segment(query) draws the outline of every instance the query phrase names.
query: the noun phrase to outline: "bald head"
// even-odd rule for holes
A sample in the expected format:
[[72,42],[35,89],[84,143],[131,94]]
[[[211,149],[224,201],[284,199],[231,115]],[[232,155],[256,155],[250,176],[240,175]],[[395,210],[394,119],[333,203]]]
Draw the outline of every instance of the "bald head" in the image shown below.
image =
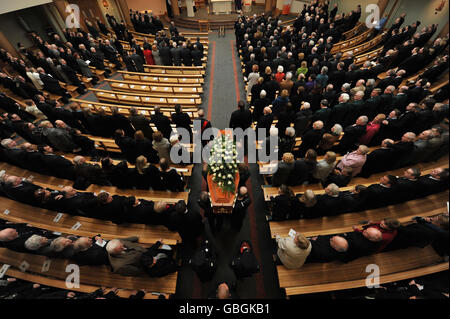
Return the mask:
[[334,237],[330,238],[330,246],[335,250],[338,252],[346,252],[348,249],[348,243],[346,239],[340,236],[332,236]]
[[243,186],[239,188],[239,194],[240,196],[244,196],[248,193],[248,189],[244,186]]
[[322,129],[324,125],[322,121],[317,121],[313,123],[313,128],[314,130],[318,130]]
[[374,227],[369,227],[363,231],[363,236],[367,239],[373,242],[378,242],[382,240],[382,234],[380,230]]
[[263,114],[265,115],[270,114],[272,113],[272,109],[269,107],[265,107],[263,110]]
[[0,231],[0,242],[8,242],[13,240],[17,238],[18,236],[18,234],[16,230],[12,228],[7,228]]
[[231,296],[228,285],[224,283],[223,283],[219,285],[217,291],[217,295],[218,299],[227,299]]

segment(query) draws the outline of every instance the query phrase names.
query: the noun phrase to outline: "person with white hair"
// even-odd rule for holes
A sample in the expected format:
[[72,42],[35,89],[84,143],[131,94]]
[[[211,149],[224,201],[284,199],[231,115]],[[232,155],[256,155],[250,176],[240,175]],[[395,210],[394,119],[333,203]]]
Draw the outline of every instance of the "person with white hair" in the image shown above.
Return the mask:
[[303,136],[302,137],[302,144],[300,145],[299,152],[299,157],[303,157],[307,151],[307,150],[312,149],[316,149],[324,133],[323,126],[324,128],[324,126],[323,122],[319,120],[314,122],[311,129],[307,130]]
[[292,80],[292,76],[293,76],[292,72],[288,72],[286,73],[286,77],[285,79],[281,81],[280,85],[280,89],[283,90],[287,90],[289,95],[291,94],[292,87],[294,86],[294,82]]
[[48,238],[45,237],[40,235],[34,234],[32,236],[27,239],[24,243],[24,246],[27,251],[32,253],[45,255],[51,253],[51,249],[50,247]]
[[280,64],[277,68],[277,73],[275,75],[275,80],[279,83],[281,83],[284,78],[285,78],[284,67],[281,65]]
[[263,111],[263,115],[259,118],[257,123],[256,130],[258,137],[259,140],[264,139],[268,136],[273,120],[274,116],[273,118],[272,110],[270,107],[266,106]]
[[114,239],[109,241],[106,246],[106,250],[108,254],[109,261],[113,272],[119,274],[126,276],[139,276],[145,274],[145,269],[141,263],[141,258],[143,254],[147,251],[146,249],[137,244],[138,240],[138,237],[129,237],[131,238],[119,239]]
[[344,154],[355,149],[359,140],[366,132],[366,128],[368,121],[368,116],[360,116],[355,122],[355,124],[345,127],[344,134],[339,144],[335,149],[337,151],[341,154]]
[[318,155],[323,155],[328,151],[332,149],[334,145],[341,137],[343,130],[342,126],[339,124],[334,124],[328,133],[323,134],[322,138],[319,143],[317,151]]
[[253,97],[252,95],[252,100],[255,100],[252,104],[254,107],[252,114],[252,117],[253,121],[258,121],[263,114],[263,112],[264,108],[270,105],[272,101],[267,97],[267,93],[264,89],[259,92],[259,96]]
[[350,98],[349,94],[345,93],[343,93],[339,96],[338,101],[339,103],[333,107],[331,116],[330,118],[336,123],[344,126],[347,118],[348,110],[350,108],[350,104],[349,102]]
[[292,149],[295,144],[295,129],[292,127],[286,127],[284,136],[280,139],[279,149],[278,154],[280,160],[283,154],[288,152],[292,152]]
[[327,72],[328,74],[328,68],[327,66],[323,66],[321,69],[320,74],[318,74],[316,78],[316,82],[320,87],[322,89],[326,87],[328,82],[328,77]]
[[51,254],[55,256],[63,256],[67,258],[71,257],[73,254],[73,241],[69,238],[67,238],[62,236],[56,238],[52,240],[49,246],[50,248]]

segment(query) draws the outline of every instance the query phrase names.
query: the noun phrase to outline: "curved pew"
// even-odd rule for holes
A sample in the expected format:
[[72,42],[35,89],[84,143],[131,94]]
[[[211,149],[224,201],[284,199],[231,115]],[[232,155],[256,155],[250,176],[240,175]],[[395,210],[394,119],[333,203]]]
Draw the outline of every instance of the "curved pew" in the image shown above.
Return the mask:
[[[180,200],[188,201],[189,192],[171,192],[165,191],[143,190],[134,190],[130,189],[126,190],[111,186],[102,186],[93,184],[85,191],[94,192],[99,192],[103,190],[107,191],[112,195],[123,195],[132,196],[151,201],[164,201],[170,204],[174,204]],[[57,190],[65,186],[72,186],[74,181],[58,178],[51,176],[46,176],[33,172],[5,163],[1,163],[0,168],[6,171],[7,175],[8,174],[30,179],[30,175],[33,183],[42,187],[46,187]]]
[[190,94],[199,94],[203,93],[203,87],[180,87],[160,85],[152,85],[139,82],[126,80],[127,81],[118,80],[106,79],[110,86],[113,91],[123,91],[135,93],[151,93],[172,96]]
[[188,85],[194,85],[199,86],[204,83],[204,79],[197,75],[183,75],[181,78],[179,75],[167,74],[162,75],[162,74],[155,73],[151,74],[147,73],[132,72],[124,71],[117,71],[123,76],[124,80],[131,80],[144,82],[155,83],[160,83],[166,85],[171,85],[178,86],[179,84]]
[[[148,244],[152,244],[162,238],[166,244],[175,245],[181,242],[181,238],[177,232],[168,230],[165,226],[159,225],[151,225],[126,223],[119,225],[109,221],[86,217],[71,215],[64,213],[58,222],[53,221],[59,212],[28,205],[4,197],[0,197],[0,201],[2,210],[0,215],[2,219],[15,223],[26,223],[36,227],[59,233],[68,233],[79,236],[86,236],[92,238],[100,233],[104,239],[125,238],[135,236],[139,236],[139,243]],[[81,225],[76,231],[73,227],[78,221]],[[9,210],[8,214],[3,213],[5,210]]]
[[[160,278],[153,278],[146,276],[136,277],[124,276],[112,273],[107,265],[102,266],[80,266],[80,285],[116,287],[133,290],[143,289],[158,292],[173,294],[175,293],[177,278],[177,273],[173,273]],[[71,260],[51,258],[50,269],[46,272],[42,272],[43,264],[48,258],[44,256],[35,255],[10,251],[4,248],[0,248],[0,261],[11,266],[13,269],[18,270],[21,263],[25,260],[31,265],[26,272],[36,274],[40,274],[63,280],[65,280],[69,274],[66,270],[67,265],[71,264]]]
[[354,47],[370,38],[371,37],[374,30],[373,28],[369,29],[368,29],[360,35],[357,36],[350,39],[339,42],[333,45],[333,46],[330,52],[332,54],[334,54],[342,50],[349,50]]
[[[75,99],[71,99],[71,101],[79,103],[82,108],[90,108],[92,112],[96,112],[99,107],[105,110],[105,113],[109,115],[112,114],[111,107],[117,106],[119,113],[126,116],[130,115],[129,110],[132,106],[122,105],[117,105],[105,103],[95,102],[85,100]],[[139,111],[138,112],[148,118],[150,118],[151,114],[154,114],[154,107],[146,107],[133,106],[135,108]],[[198,117],[198,110],[197,106],[192,106],[190,107],[183,107],[183,112],[187,113],[193,120]],[[170,106],[164,106],[159,109],[163,114],[169,117],[174,112],[174,108]],[[154,126],[152,122],[152,128]]]
[[172,74],[181,76],[186,75],[199,75],[204,76],[205,74],[205,68],[202,66],[171,66],[151,65],[144,65],[144,70],[149,73]]
[[[60,289],[67,290],[67,288],[65,280],[50,278],[43,275],[37,275],[29,273],[26,273],[10,268],[6,271],[6,275],[26,281]],[[94,292],[100,288],[103,288],[100,286],[96,286],[84,284],[78,288],[74,287],[69,290],[71,291],[85,293],[90,293]],[[117,295],[122,298],[129,298],[133,291],[120,289],[117,291]],[[158,299],[158,294],[152,293],[146,293],[143,299]],[[105,294],[111,290],[112,289],[105,289]]]
[[334,262],[319,264],[316,263],[306,264],[301,268],[297,270],[290,270],[281,265],[277,267],[278,277],[281,288],[284,288],[287,296],[328,291],[339,290],[361,287],[365,287],[367,278],[370,273],[367,269],[367,265],[374,264],[378,266],[380,271],[379,283],[382,284],[412,278],[450,269],[449,268],[449,263],[443,261],[443,258],[437,254],[431,246],[428,246],[423,248],[413,247],[361,257],[348,263]]
[[311,236],[335,234],[352,231],[352,226],[359,224],[363,221],[378,221],[387,218],[394,218],[407,220],[415,216],[429,216],[439,214],[446,210],[449,191],[448,190],[438,194],[434,194],[420,199],[413,200],[399,204],[379,208],[356,212],[342,214],[335,216],[327,216],[311,219],[306,219],[279,221],[269,221],[271,236],[273,239],[277,234],[283,237],[288,235],[291,228],[296,230],[308,237]]
[[199,95],[194,94],[190,95],[186,95],[174,97],[169,97],[158,94],[143,94],[129,93],[127,92],[121,93],[113,91],[89,88],[90,91],[94,92],[96,98],[100,101],[104,101],[122,104],[135,105],[145,106],[164,105],[169,105],[173,106],[177,104],[186,105],[199,105],[203,102]]

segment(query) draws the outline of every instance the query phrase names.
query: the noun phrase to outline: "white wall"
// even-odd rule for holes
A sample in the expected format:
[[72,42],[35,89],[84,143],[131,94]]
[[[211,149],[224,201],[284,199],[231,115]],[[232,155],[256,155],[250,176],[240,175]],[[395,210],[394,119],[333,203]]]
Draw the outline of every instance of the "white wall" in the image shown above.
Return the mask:
[[52,2],[52,0],[1,0],[0,9],[0,14],[6,13],[31,7],[43,4]]

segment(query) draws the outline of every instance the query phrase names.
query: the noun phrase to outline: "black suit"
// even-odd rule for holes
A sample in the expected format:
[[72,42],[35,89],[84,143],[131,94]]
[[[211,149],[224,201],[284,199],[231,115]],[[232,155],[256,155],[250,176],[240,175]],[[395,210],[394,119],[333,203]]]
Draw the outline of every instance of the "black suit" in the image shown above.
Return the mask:
[[161,113],[156,113],[151,116],[151,122],[154,123],[158,130],[159,131],[161,132],[164,137],[168,139],[169,138],[172,131],[170,119],[168,117]]
[[397,192],[393,187],[386,187],[380,184],[371,184],[367,189],[367,206],[371,208],[375,208],[387,206],[393,203],[396,198]]
[[131,123],[136,131],[141,130],[146,138],[152,140],[152,136],[153,132],[152,128],[150,126],[151,121],[149,119],[142,115],[130,115],[128,119]]
[[40,189],[40,187],[26,181],[22,181],[19,185],[14,187],[12,186],[6,186],[6,184],[3,188],[4,193],[10,198],[16,201],[32,205],[34,205],[36,202],[34,198],[34,192],[39,189]]
[[323,236],[318,236],[316,240],[310,240],[312,246],[311,251],[307,258],[306,262],[310,263],[311,262],[316,262],[325,263],[337,260],[341,260],[342,261],[346,259],[347,252],[339,252],[335,250],[335,249],[331,247],[330,242],[331,235],[327,235]]
[[43,161],[47,170],[54,176],[61,178],[74,179],[74,166],[72,162],[59,155],[51,154],[43,154]]
[[367,156],[367,158],[360,175],[364,177],[368,177],[373,174],[380,172],[385,171],[392,167],[392,161],[394,158],[395,152],[390,148],[380,148],[370,152]]
[[[145,270],[147,274],[151,277],[162,277],[176,271],[177,267],[175,262],[173,258],[173,250],[159,249],[162,243],[158,241],[143,254],[141,258],[142,263],[145,265]],[[156,263],[153,264],[154,258],[158,256]],[[163,253],[165,255],[159,255]]]
[[97,205],[97,197],[93,193],[87,192],[77,192],[74,196],[70,197],[66,197],[60,199],[61,211],[70,214],[88,216],[96,209]]
[[373,242],[364,237],[361,232],[354,231],[346,234],[346,238],[349,245],[346,261],[350,261],[355,259],[359,257],[365,256],[375,253],[379,246],[381,242]]
[[299,154],[302,158],[303,157],[308,149],[316,149],[321,139],[324,132],[323,130],[316,130],[311,128],[311,129],[306,132],[302,137],[302,143],[300,146],[299,150]]
[[235,111],[231,114],[230,122],[229,123],[229,127],[233,129],[238,128],[242,128],[244,131],[251,126],[252,120],[252,116],[251,112],[247,109],[243,109],[243,110],[240,109]]
[[251,202],[250,196],[247,194],[241,199],[238,197],[236,198],[231,217],[231,224],[234,229],[238,231],[241,229],[243,221],[247,212],[248,207],[250,206]]
[[109,265],[108,253],[106,250],[106,245],[102,247],[96,244],[95,236],[94,238],[92,238],[93,243],[87,250],[74,252],[70,259],[74,261],[79,265]]
[[176,169],[171,169],[165,172],[160,172],[161,177],[162,181],[161,180],[163,189],[172,191],[173,192],[180,192],[184,190],[184,182],[181,176],[177,173]]
[[366,125],[352,125],[347,127],[346,127],[344,131],[344,134],[338,146],[337,147],[337,151],[342,154],[345,154],[346,152],[355,150],[357,148],[356,144],[361,136],[363,136],[366,132]]
[[189,134],[192,139],[192,131],[191,127],[192,121],[190,117],[187,113],[181,112],[179,113],[172,113],[171,117],[172,119],[172,124],[173,122],[176,126],[176,128],[181,128],[179,127],[186,129],[189,133]]

